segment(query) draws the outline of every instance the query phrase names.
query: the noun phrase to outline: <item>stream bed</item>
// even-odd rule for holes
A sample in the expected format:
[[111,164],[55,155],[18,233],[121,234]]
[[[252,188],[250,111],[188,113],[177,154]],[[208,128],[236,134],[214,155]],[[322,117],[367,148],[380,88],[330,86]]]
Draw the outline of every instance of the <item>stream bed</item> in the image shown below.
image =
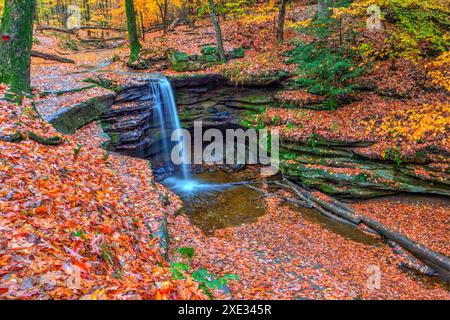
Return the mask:
[[[341,298],[352,299],[415,298],[429,295],[448,296],[443,285],[432,278],[415,275],[400,268],[390,248],[378,237],[333,221],[314,210],[295,205],[272,195],[267,195],[249,188],[247,183],[251,182],[253,186],[271,193],[292,197],[271,183],[277,176],[266,180],[256,175],[257,169],[250,166],[241,171],[233,173],[207,169],[199,173],[191,173],[190,183],[174,177],[167,179],[162,183],[180,196],[184,203],[184,210],[179,216],[169,218],[168,228],[171,240],[171,257],[177,257],[176,248],[186,247],[195,248],[195,257],[192,261],[193,268],[205,268],[216,274],[232,273],[238,275],[241,280],[230,285],[230,291],[219,298],[226,299],[332,299]],[[381,271],[381,288],[374,291],[368,284],[373,273]]]
[[[252,167],[242,172],[236,173],[228,173],[221,170],[205,170],[200,173],[194,174],[188,182],[176,176],[165,179],[164,184],[183,199],[184,205],[184,212],[188,217],[190,221],[207,235],[212,235],[216,230],[239,226],[245,224],[256,223],[258,218],[266,214],[266,195],[247,187],[249,183],[263,189],[267,188],[272,193],[278,192],[278,188],[262,180],[258,181]],[[366,234],[360,230],[341,224],[323,216],[315,210],[301,207],[283,200],[282,205],[293,211],[297,212],[301,217],[310,222],[317,224],[326,229],[334,232],[349,240],[369,245],[375,245],[379,239]],[[274,180],[279,178],[274,176]]]

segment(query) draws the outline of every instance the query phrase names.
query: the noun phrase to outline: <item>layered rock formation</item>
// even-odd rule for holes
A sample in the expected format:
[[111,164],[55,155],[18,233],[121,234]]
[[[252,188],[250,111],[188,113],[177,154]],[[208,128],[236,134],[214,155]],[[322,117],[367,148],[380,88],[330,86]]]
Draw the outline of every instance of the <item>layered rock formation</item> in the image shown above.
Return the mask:
[[281,166],[283,174],[290,179],[298,181],[307,186],[317,188],[329,194],[344,197],[356,197],[363,198],[390,195],[400,192],[425,193],[450,196],[450,173],[448,169],[443,171],[441,166],[431,162],[425,162],[419,163],[421,159],[412,159],[408,162],[397,162],[379,159],[371,159],[360,151],[373,143],[362,141],[330,141],[320,140],[313,143],[288,141],[283,141],[282,146]]

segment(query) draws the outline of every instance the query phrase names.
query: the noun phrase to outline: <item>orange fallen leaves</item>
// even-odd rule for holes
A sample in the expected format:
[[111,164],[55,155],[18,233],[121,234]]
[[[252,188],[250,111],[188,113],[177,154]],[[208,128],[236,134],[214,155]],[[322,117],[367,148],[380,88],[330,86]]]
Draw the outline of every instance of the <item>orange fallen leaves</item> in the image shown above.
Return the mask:
[[[151,173],[145,161],[114,155],[104,161],[104,152],[99,146],[98,129],[94,123],[73,136],[66,136],[64,144],[56,147],[42,145],[29,140],[18,143],[0,142],[0,272],[2,279],[0,283],[0,298],[13,299],[153,299],[157,298],[174,299],[183,291],[186,298],[205,298],[195,285],[180,289],[184,284],[174,280],[169,287],[164,285],[158,293],[154,284],[169,281],[170,277],[169,267],[160,253],[158,240],[150,235],[158,225],[153,222],[163,215],[178,209],[179,201],[163,187],[153,182]],[[25,98],[21,107],[1,99],[4,92],[0,92],[0,127],[3,134],[11,134],[17,131],[31,130],[44,136],[53,136],[57,134],[49,124],[37,117],[31,106],[31,100]],[[163,206],[160,199],[160,193],[169,193],[173,206]],[[84,145],[77,158],[73,157],[73,150],[80,142]],[[156,274],[151,271],[157,264],[161,265]]]

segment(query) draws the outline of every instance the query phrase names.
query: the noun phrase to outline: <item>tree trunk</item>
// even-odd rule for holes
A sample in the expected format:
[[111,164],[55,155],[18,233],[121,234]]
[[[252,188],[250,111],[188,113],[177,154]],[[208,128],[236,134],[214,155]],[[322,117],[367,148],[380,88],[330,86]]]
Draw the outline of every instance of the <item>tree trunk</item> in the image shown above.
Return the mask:
[[2,37],[0,40],[0,82],[11,85],[11,91],[20,95],[31,92],[30,83],[30,61],[32,44],[33,24],[33,18],[35,7],[35,0],[6,0],[5,2],[3,18],[1,24],[0,34]]
[[168,0],[165,0],[164,3],[164,10],[163,27],[163,34],[166,35],[167,33],[167,24],[168,8]]
[[[425,246],[413,241],[405,236],[396,232],[367,216],[355,212],[346,205],[341,203],[334,199],[329,201],[313,195],[312,193],[302,189],[298,186],[286,179],[284,179],[288,187],[295,192],[298,196],[320,212],[325,215],[332,215],[334,220],[357,226],[361,223],[365,224],[371,231],[377,233],[385,238],[394,242],[411,253],[415,257],[435,271],[444,280],[450,282],[450,259],[446,256],[432,250]],[[285,186],[279,182],[275,182],[276,185]]]
[[136,24],[136,14],[134,8],[133,0],[125,0],[126,11],[127,19],[128,37],[130,50],[130,62],[134,62],[138,60],[139,54],[142,47],[139,41]]
[[282,0],[280,4],[279,14],[277,31],[276,34],[277,41],[281,43],[284,39],[284,26],[285,20],[286,8],[288,0]]
[[215,12],[214,2],[213,0],[209,0],[210,12],[212,20],[215,30],[217,40],[217,44],[219,56],[221,62],[226,62],[225,53],[224,49],[223,42],[222,34],[219,22],[217,16]]
[[145,32],[144,17],[142,11],[140,11],[140,20],[141,24],[142,36],[142,41],[145,42]]

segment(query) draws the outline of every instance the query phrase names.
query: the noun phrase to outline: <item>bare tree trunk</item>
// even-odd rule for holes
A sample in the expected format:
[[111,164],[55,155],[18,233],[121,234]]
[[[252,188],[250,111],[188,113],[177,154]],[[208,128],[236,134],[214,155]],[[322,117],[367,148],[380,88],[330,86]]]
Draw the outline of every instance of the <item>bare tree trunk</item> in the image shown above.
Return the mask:
[[277,41],[281,43],[284,39],[284,26],[285,20],[286,8],[288,0],[282,0],[280,4],[279,12],[278,25],[276,35]]
[[145,30],[144,19],[142,11],[140,11],[140,20],[141,24],[142,36],[142,41],[145,42]]
[[217,40],[217,44],[219,56],[221,62],[226,62],[225,53],[223,43],[223,39],[221,30],[219,22],[217,16],[215,12],[214,2],[213,0],[209,0],[210,12],[212,20],[215,30]]
[[168,5],[168,0],[164,0],[164,11],[163,28],[163,34],[166,35],[167,33],[167,21]]
[[166,35],[167,33],[167,20],[168,4],[168,0],[164,0],[164,2],[160,4],[159,1],[156,1],[156,6],[157,4],[160,13],[163,29],[163,34]]

